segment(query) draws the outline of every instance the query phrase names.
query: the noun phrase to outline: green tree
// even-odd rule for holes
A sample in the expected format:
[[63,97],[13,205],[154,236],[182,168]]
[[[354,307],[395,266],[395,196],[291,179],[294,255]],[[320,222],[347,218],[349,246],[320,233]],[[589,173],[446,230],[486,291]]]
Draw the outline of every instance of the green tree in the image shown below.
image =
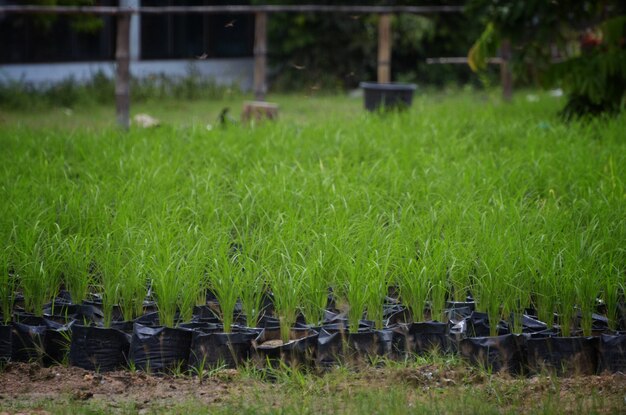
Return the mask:
[[556,1],[534,0],[471,0],[466,11],[482,21],[485,29],[469,51],[469,65],[475,71],[485,70],[487,58],[494,55],[505,38],[514,46],[514,66],[518,79],[535,81],[544,86],[558,86],[564,89],[568,99],[562,114],[567,118],[604,113],[615,113],[623,109],[626,103],[626,4],[616,0],[600,1],[562,0]]

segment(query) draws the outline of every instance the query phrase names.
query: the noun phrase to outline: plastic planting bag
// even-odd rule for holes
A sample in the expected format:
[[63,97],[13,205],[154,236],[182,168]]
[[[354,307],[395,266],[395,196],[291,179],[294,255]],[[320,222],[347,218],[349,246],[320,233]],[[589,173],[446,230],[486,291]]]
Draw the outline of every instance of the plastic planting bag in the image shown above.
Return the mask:
[[522,373],[525,366],[523,347],[525,339],[523,335],[516,335],[509,334],[505,335],[492,337],[475,337],[463,339],[459,342],[459,352],[461,356],[473,363],[481,366],[490,371],[497,372],[503,371],[508,373],[515,374]]
[[74,325],[72,332],[72,340],[70,350],[70,364],[85,369],[103,372],[108,371],[115,370],[126,365],[129,350],[130,336],[118,329],[114,328],[106,328],[90,326]]
[[546,337],[544,338],[532,338],[527,340],[528,365],[531,370],[536,373],[540,373],[545,371],[554,372],[558,374],[572,374],[591,375],[596,373],[597,363],[597,348],[598,338],[594,337]]
[[130,361],[138,369],[150,372],[163,372],[187,367],[193,333],[192,329],[182,328],[156,327],[145,326],[135,322],[130,349]]

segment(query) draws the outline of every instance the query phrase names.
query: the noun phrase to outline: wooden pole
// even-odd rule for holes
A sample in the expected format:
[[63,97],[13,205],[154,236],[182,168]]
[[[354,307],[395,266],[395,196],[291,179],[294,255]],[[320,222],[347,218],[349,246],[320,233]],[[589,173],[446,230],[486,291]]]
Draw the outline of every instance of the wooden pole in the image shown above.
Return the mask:
[[120,14],[117,19],[116,62],[116,78],[115,87],[117,123],[125,130],[129,129],[130,125],[130,72],[129,68],[130,54],[129,50],[130,28],[130,14]]
[[379,18],[378,49],[378,56],[377,75],[379,83],[389,83],[391,80],[391,14],[382,14]]
[[503,100],[507,102],[512,100],[512,96],[513,89],[512,82],[512,74],[510,66],[511,52],[511,45],[510,40],[504,39],[501,44],[501,57],[500,70],[502,89],[503,96]]
[[257,12],[255,16],[254,61],[254,87],[255,99],[259,101],[264,101],[267,90],[266,78],[267,52],[267,12]]

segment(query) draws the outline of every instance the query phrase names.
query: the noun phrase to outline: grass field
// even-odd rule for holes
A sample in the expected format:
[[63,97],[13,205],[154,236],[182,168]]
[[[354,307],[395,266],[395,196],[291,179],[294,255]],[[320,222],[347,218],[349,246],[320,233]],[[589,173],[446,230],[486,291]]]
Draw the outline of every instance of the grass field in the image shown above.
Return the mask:
[[[115,129],[113,108],[52,109],[41,113],[0,112],[0,187],[2,191],[0,234],[3,240],[0,300],[5,318],[10,317],[15,292],[23,293],[25,310],[37,314],[64,286],[77,303],[95,292],[102,294],[105,322],[111,322],[113,307],[119,305],[126,320],[139,316],[148,289],[158,304],[162,324],[172,326],[189,319],[194,305],[204,302],[209,289],[217,296],[227,321],[239,297],[250,326],[258,317],[260,297],[266,289],[273,291],[277,316],[287,329],[300,313],[313,325],[321,322],[330,287],[354,330],[364,316],[381,328],[383,303],[390,288],[395,287],[416,321],[442,319],[446,299],[463,300],[471,292],[479,310],[487,312],[491,321],[510,320],[516,333],[522,330],[516,317],[532,306],[541,320],[550,322],[556,312],[562,335],[591,332],[591,315],[601,298],[612,329],[621,323],[619,306],[626,279],[626,117],[566,124],[555,115],[563,102],[542,92],[529,101],[522,92],[511,105],[500,103],[496,94],[452,91],[419,95],[406,113],[367,114],[358,98],[318,96],[270,96],[281,106],[279,122],[253,126],[216,122],[219,111],[228,106],[236,120],[242,101],[240,97],[217,102],[150,102],[132,109],[160,118],[161,126],[147,130],[135,126],[127,133]],[[576,384],[565,395],[548,379],[537,390],[520,380],[484,377],[477,384],[423,390],[392,373],[392,390],[382,394],[365,381],[353,389],[319,384],[342,378],[338,373],[324,380],[291,378],[277,390],[282,399],[264,401],[272,410],[298,413],[301,404],[322,412],[399,412],[409,404],[424,411],[459,412],[578,411],[617,412],[624,409],[621,393],[610,389],[607,396],[583,395],[584,385]],[[332,389],[328,409],[316,400],[292,400],[305,392],[294,387]],[[228,401],[225,412],[242,408],[253,414],[261,409]],[[533,403],[512,396],[531,387]],[[73,413],[71,401],[54,410]],[[244,392],[266,391],[263,382]],[[435,403],[440,395],[448,402],[441,409]],[[27,409],[39,405],[29,397]]]

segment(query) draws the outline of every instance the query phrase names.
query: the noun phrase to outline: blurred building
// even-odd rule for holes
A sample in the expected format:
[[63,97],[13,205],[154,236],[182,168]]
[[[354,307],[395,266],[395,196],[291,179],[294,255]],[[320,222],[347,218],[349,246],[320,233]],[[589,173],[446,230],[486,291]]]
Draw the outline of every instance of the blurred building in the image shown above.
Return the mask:
[[[170,76],[185,76],[192,71],[196,74],[212,78],[219,83],[239,83],[244,90],[251,88],[253,73],[253,57],[254,19],[253,15],[183,14],[152,14],[148,15],[133,15],[131,22],[130,48],[132,76],[145,77],[154,74],[164,74]],[[85,80],[100,72],[110,76],[114,75],[116,19],[112,17],[0,14],[0,81],[17,80],[34,83],[48,83],[62,80],[72,77],[77,80]],[[147,6],[158,7],[180,5],[210,5],[218,2],[206,0],[191,0],[183,2],[172,0],[98,0],[96,5],[134,7]],[[19,1],[0,0],[0,5],[25,4]]]

